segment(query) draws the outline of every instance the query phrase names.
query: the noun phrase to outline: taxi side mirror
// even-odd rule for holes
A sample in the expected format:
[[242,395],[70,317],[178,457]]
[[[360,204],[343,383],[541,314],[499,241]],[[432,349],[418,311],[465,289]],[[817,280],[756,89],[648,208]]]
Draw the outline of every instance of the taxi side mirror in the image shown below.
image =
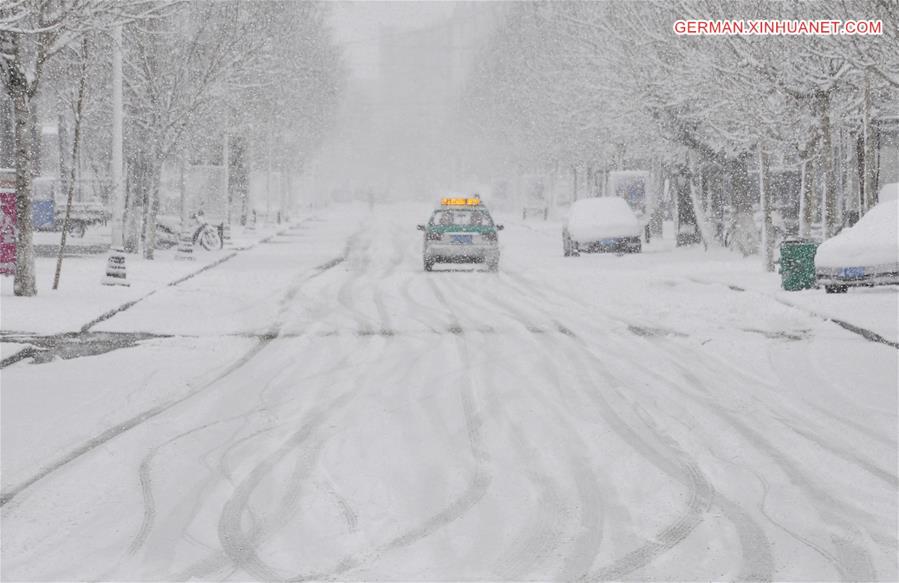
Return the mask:
[[505,225],[499,224],[495,226],[497,230],[503,230]]
[[425,225],[421,224],[417,224],[419,225],[416,225],[417,230],[424,231],[425,229]]

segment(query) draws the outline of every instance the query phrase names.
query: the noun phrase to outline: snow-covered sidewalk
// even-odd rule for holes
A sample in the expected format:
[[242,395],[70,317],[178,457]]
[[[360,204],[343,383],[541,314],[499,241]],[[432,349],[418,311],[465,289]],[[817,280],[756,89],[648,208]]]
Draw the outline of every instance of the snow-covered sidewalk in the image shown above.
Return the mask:
[[[106,286],[101,283],[105,274],[107,254],[66,257],[63,262],[59,290],[51,290],[56,262],[56,258],[36,257],[38,295],[33,297],[18,297],[13,294],[13,277],[0,277],[0,332],[5,336],[12,334],[52,335],[78,331],[101,316],[132,302],[138,301],[160,289],[231,258],[236,253],[290,227],[289,223],[258,226],[256,230],[246,231],[239,227],[234,229],[230,248],[212,251],[196,250],[191,261],[175,259],[176,249],[157,250],[155,260],[146,260],[138,255],[128,255],[126,261],[128,286]],[[5,341],[0,336],[0,361],[25,348],[23,344]]]

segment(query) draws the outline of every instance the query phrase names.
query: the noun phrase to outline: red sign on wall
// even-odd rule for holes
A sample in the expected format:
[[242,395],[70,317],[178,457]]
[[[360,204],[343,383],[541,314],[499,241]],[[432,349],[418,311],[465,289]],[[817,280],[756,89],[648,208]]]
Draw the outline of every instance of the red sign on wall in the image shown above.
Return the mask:
[[16,253],[16,199],[15,192],[6,189],[0,188],[0,274],[5,275],[15,275]]

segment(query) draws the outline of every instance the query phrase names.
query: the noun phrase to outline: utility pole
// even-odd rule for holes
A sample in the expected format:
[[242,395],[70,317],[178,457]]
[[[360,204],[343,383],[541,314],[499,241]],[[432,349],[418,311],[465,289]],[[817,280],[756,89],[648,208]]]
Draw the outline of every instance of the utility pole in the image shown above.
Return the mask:
[[123,223],[124,205],[123,156],[123,130],[122,61],[122,25],[117,25],[113,31],[112,93],[112,153],[111,167],[113,185],[112,192],[114,198],[112,222],[112,247],[122,249],[124,244],[124,227]]
[[826,92],[821,94],[820,101],[822,141],[822,153],[824,187],[822,193],[823,197],[822,212],[823,239],[827,239],[833,236],[836,224],[836,183],[833,156],[832,130],[830,113],[831,105],[831,94]]
[[122,71],[122,25],[114,26],[113,33],[112,87],[113,127],[111,161],[113,207],[112,208],[112,236],[110,254],[108,258],[105,278],[102,283],[106,285],[129,285],[127,281],[124,248],[124,198],[123,163],[123,126]]
[[861,201],[860,216],[864,215],[874,204],[875,200],[874,169],[874,137],[871,126],[870,114],[871,104],[869,73],[866,68],[864,79],[863,127],[864,129],[864,165],[863,188],[863,197]]
[[268,127],[267,144],[266,177],[266,223],[268,223],[270,219],[271,201],[271,189],[272,167],[272,143],[273,121],[270,121]]
[[230,246],[231,242],[231,212],[232,202],[230,190],[230,147],[229,134],[226,129],[224,132],[222,148],[223,164],[223,172],[222,185],[225,208],[223,234],[224,244]]

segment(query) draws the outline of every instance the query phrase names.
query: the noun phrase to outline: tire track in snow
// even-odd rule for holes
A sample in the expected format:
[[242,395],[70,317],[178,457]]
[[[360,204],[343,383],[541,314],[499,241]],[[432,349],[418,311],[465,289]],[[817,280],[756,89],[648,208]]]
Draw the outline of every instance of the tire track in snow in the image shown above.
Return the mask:
[[780,418],[777,419],[792,431],[825,450],[851,464],[863,470],[882,481],[888,486],[899,491],[899,478],[894,474],[880,467],[852,451],[836,446],[810,431],[794,426],[784,419]]
[[128,554],[134,555],[143,545],[152,528],[156,514],[156,506],[152,488],[151,463],[159,451],[181,439],[216,425],[247,417],[256,411],[252,411],[227,418],[208,422],[178,434],[151,448],[141,461],[138,472],[138,477],[144,504],[143,516],[141,526],[129,545]]
[[[178,435],[153,449],[143,460],[139,469],[139,476],[144,504],[144,516],[140,530],[129,546],[129,554],[133,554],[143,545],[155,519],[155,507],[149,471],[151,461],[160,448],[197,431],[222,422],[220,421],[208,423]],[[341,263],[345,257],[340,257],[317,267],[313,274],[302,274],[288,289],[279,302],[279,309],[274,326],[262,337],[267,343],[277,338],[297,295],[302,293],[303,286],[319,275]],[[222,554],[217,554],[187,570],[188,577],[205,575],[212,571],[220,569],[222,561],[228,559]],[[274,428],[268,425],[232,443],[222,455],[220,463],[220,473],[230,480],[231,471],[227,466],[228,453],[244,442]],[[253,414],[267,408],[264,402],[264,395],[270,383],[260,392],[258,407],[230,419],[247,418]],[[189,524],[199,510],[198,506],[184,524]],[[250,511],[250,518],[255,522],[255,518]],[[298,337],[305,337],[304,333]]]
[[[256,577],[268,580],[275,578],[282,580],[287,579],[324,578],[325,575],[298,575],[294,577],[280,576],[275,568],[267,564],[259,555],[259,548],[265,541],[291,521],[296,512],[299,500],[299,489],[314,469],[313,462],[331,435],[325,435],[311,439],[326,422],[342,411],[361,394],[363,386],[372,382],[370,373],[361,370],[352,377],[353,387],[336,399],[310,421],[304,421],[304,427],[311,433],[301,436],[296,434],[277,450],[255,466],[237,485],[234,493],[223,510],[219,520],[219,537],[225,552],[218,563],[212,556],[185,573],[192,577],[205,576],[212,571],[221,570],[223,562],[233,562],[240,569]],[[289,482],[293,485],[282,498],[281,506],[266,512],[268,519],[248,531],[242,528],[240,516],[244,510],[249,513],[251,509],[249,502],[254,492],[287,455],[298,455],[298,463]],[[353,531],[359,519],[347,501],[339,502],[345,522]],[[359,341],[365,344],[378,343],[382,354],[393,343],[389,338],[381,339],[370,337],[361,337]],[[396,369],[392,367],[381,373],[392,378],[396,375]],[[377,363],[382,360],[376,353],[366,360]],[[340,564],[354,564],[355,559],[351,556]],[[349,352],[357,353],[367,352],[358,348]],[[332,391],[323,389],[323,394],[330,395]],[[306,454],[300,453],[305,448]]]
[[[591,467],[579,455],[569,456],[570,475],[578,495],[579,533],[570,544],[572,551],[565,559],[563,568],[558,578],[562,580],[572,580],[584,574],[590,567],[599,551],[603,538],[603,491]],[[550,371],[552,378],[548,385],[560,391],[565,389],[559,376],[557,361],[547,355],[561,350],[558,336],[542,333],[545,329],[564,330],[562,326],[540,326],[533,322],[552,318],[535,303],[522,302],[522,307],[512,303],[510,299],[522,294],[515,290],[513,294],[500,295],[496,292],[477,297],[484,310],[494,313],[503,313],[513,321],[521,324],[524,329],[521,338],[534,347],[542,371]],[[533,564],[539,553],[535,555],[534,548],[556,548],[561,542],[558,538],[549,540],[541,534],[547,531],[558,532],[561,526],[538,523],[528,527],[534,535],[526,536],[526,541],[518,552],[511,555],[513,564],[515,560]],[[560,427],[571,427],[570,419],[559,409],[557,403],[549,400],[539,391],[528,391],[529,396],[539,401],[544,410],[557,412]],[[539,474],[528,471],[538,489],[552,498],[551,493],[559,490],[549,474]],[[579,443],[578,452],[587,448],[576,431],[568,430],[569,438]],[[519,578],[522,570],[518,568],[510,570],[514,579]],[[524,440],[524,435],[519,431],[519,439]],[[529,456],[535,460],[532,449]],[[501,567],[503,571],[509,572],[509,568]],[[509,565],[506,558],[501,564]]]
[[[749,555],[746,559],[743,572],[763,580],[771,578],[774,570],[770,547],[762,529],[751,517],[736,504],[715,492],[715,505],[719,507],[727,520],[732,523],[736,530],[745,550]],[[632,354],[620,350],[614,341],[602,349],[631,364],[634,370],[641,370],[653,377],[655,381],[670,385],[670,381],[662,376],[646,370],[642,362],[635,361]],[[512,273],[511,278],[531,285],[520,286],[522,292],[536,293],[549,301],[553,296],[524,276]],[[594,307],[583,304],[583,300],[556,286],[548,286],[561,296],[567,298],[581,309],[590,309],[593,315]],[[630,326],[629,322],[608,313],[600,309],[598,315],[613,322]],[[604,331],[594,324],[587,327],[594,329],[590,339],[602,338]],[[582,347],[594,359],[600,358],[585,343]],[[563,307],[556,299],[557,306]],[[716,504],[720,499],[721,505]]]
[[[665,473],[687,486],[690,493],[690,500],[686,513],[656,535],[656,540],[635,550],[611,565],[585,577],[591,579],[619,578],[650,563],[658,556],[684,540],[702,521],[704,516],[718,496],[695,462],[671,439],[656,426],[652,426],[653,434],[662,440],[667,449],[676,453],[674,457],[687,460],[679,465],[669,463],[619,417],[616,422],[609,423],[624,440]],[[727,500],[722,498],[723,511],[726,518],[731,519],[741,540],[746,542],[746,550],[752,554],[745,571],[763,580],[770,579],[773,567],[768,544],[760,527]],[[531,316],[498,297],[488,296],[500,309],[525,322],[533,320]],[[519,295],[536,292],[546,297],[546,293],[534,287],[523,288],[519,285],[510,285]],[[602,370],[608,387],[625,386],[607,370]],[[553,318],[552,314],[540,308],[540,301],[527,304],[529,308],[543,312],[546,318]],[[573,340],[575,335],[562,324],[555,322],[559,331]],[[604,399],[600,410],[607,412],[613,411]],[[568,570],[561,578],[568,579],[577,570]],[[594,355],[584,351],[587,357],[597,359]],[[617,322],[626,323],[623,319],[609,318]],[[583,350],[584,346],[578,342],[579,347]],[[634,366],[642,366],[634,361]]]
[[[409,546],[428,537],[463,517],[485,496],[492,482],[492,473],[485,467],[492,459],[485,447],[481,433],[482,419],[476,408],[471,376],[466,374],[466,381],[460,383],[459,396],[469,447],[475,467],[473,474],[465,489],[444,508],[417,524],[365,554],[345,557],[333,570],[323,573],[301,574],[287,580],[292,581],[331,579],[376,560],[383,555]],[[468,361],[467,347],[461,335],[456,335],[454,341],[462,363]],[[441,292],[432,284],[434,290],[447,306]]]
[[795,540],[813,551],[830,563],[836,572],[840,574],[841,580],[845,581],[849,580],[842,566],[837,558],[825,549],[798,533],[788,528],[768,513],[766,509],[766,505],[770,490],[769,484],[760,473],[750,468],[750,469],[762,486],[763,490],[762,500],[759,503],[759,511],[769,522]]
[[[831,541],[835,548],[840,570],[846,580],[857,581],[875,581],[877,577],[870,557],[866,550],[854,542],[848,535],[854,538],[858,535],[858,527],[835,512],[833,508],[841,508],[845,513],[850,508],[817,486],[802,472],[798,469],[798,463],[776,448],[759,433],[731,414],[720,411],[717,413],[725,419],[757,449],[764,451],[799,488],[804,491],[809,499],[818,509],[822,519],[836,529],[831,534]],[[841,531],[846,534],[836,534]]]
[[[606,423],[631,447],[664,473],[687,487],[689,499],[685,512],[668,526],[656,534],[655,541],[650,541],[596,572],[583,575],[586,580],[618,579],[649,564],[657,557],[683,541],[703,521],[705,513],[713,506],[716,493],[695,462],[669,437],[656,426],[649,427],[656,439],[668,453],[669,457],[660,453],[613,411],[609,402],[601,395],[603,385],[612,389],[617,385],[624,386],[596,357],[584,349],[583,344],[567,334],[563,334],[572,350],[564,351],[565,356],[582,380],[581,386],[594,388],[585,392],[595,404]],[[605,380],[601,383],[590,382],[587,366],[578,358],[577,353],[593,360]],[[511,308],[499,298],[493,298],[497,304],[518,317],[527,318],[527,313]],[[509,285],[519,295],[533,293],[534,288]],[[554,316],[539,308],[540,302],[533,302],[533,309],[543,312],[550,319]],[[560,330],[569,328],[559,325]],[[682,460],[677,463],[673,459]]]
[[[569,361],[582,381],[581,386],[594,388],[585,392],[595,404],[601,416],[620,438],[652,465],[687,488],[687,504],[681,514],[664,528],[656,533],[653,540],[648,541],[605,566],[584,576],[583,580],[594,581],[614,579],[620,579],[633,572],[648,565],[658,557],[684,541],[704,519],[706,514],[714,504],[716,492],[697,465],[675,441],[654,424],[646,425],[663,451],[658,449],[619,416],[603,394],[603,386],[613,388],[618,382],[595,358],[593,370],[599,370],[604,379],[601,383],[591,382],[590,368],[584,363],[585,353],[573,350],[569,355]],[[650,420],[643,415],[642,421],[646,423]]]
[[[274,452],[255,465],[246,476],[235,485],[234,491],[223,507],[219,520],[219,541],[224,552],[207,558],[183,572],[184,578],[205,577],[211,572],[219,571],[228,563],[234,564],[236,568],[263,580],[286,579],[277,574],[276,570],[259,557],[258,550],[260,545],[293,519],[299,504],[301,487],[313,469],[312,465],[323,447],[328,436],[320,437],[318,441],[308,442],[328,420],[345,409],[359,394],[363,384],[370,379],[360,371],[352,380],[352,387],[323,405],[316,408],[304,415],[301,422],[302,428],[295,432]],[[290,455],[296,455],[297,459],[287,488],[282,495],[277,509],[267,509],[267,519],[261,520],[259,524],[252,524],[248,532],[243,529],[242,519],[245,514],[252,518],[253,512],[249,502],[253,493],[278,465]],[[363,346],[375,342],[374,337],[361,337],[359,341]],[[383,353],[387,346],[387,342],[381,339],[379,353]],[[360,349],[353,349],[348,354],[365,351]],[[320,372],[310,376],[317,377],[325,373]],[[330,390],[324,390],[324,394],[331,395]],[[379,361],[376,355],[371,362]],[[346,362],[347,355],[339,362]],[[332,370],[342,370],[335,366]]]
[[[391,240],[392,252],[387,266],[381,274],[377,283],[374,287],[373,299],[381,324],[380,330],[382,335],[398,333],[394,328],[391,316],[385,300],[386,293],[383,284],[388,281],[398,270],[406,255],[406,247],[400,239],[399,225],[391,225]],[[407,312],[407,316],[421,323],[424,327],[434,331],[426,322],[414,313]]]
[[[724,408],[711,397],[719,392],[712,391],[693,372],[680,363],[685,360],[714,378],[731,378],[741,376],[742,371],[729,367],[715,358],[703,358],[691,353],[687,355],[674,341],[656,339],[652,344],[661,343],[668,347],[659,351],[678,371],[686,381],[679,382],[650,371],[644,371],[657,381],[704,407],[733,427],[749,443],[777,464],[805,494],[810,503],[817,508],[832,531],[845,533],[832,535],[832,542],[836,550],[837,569],[848,580],[867,580],[876,576],[870,557],[865,550],[853,542],[858,532],[854,524],[839,516],[833,509],[838,507],[845,514],[856,517],[864,516],[869,520],[875,519],[872,515],[855,509],[828,494],[799,469],[800,465],[786,454],[777,449],[758,432],[743,422],[732,412]],[[753,376],[746,381],[753,383],[765,382]],[[700,390],[701,394],[694,393],[693,388]],[[750,533],[743,533],[741,541]],[[889,542],[895,546],[895,538]],[[755,548],[759,545],[749,545]]]
[[349,501],[338,492],[337,487],[333,480],[325,472],[325,478],[319,481],[320,487],[326,491],[333,499],[341,514],[348,533],[355,533],[358,529],[358,515],[354,508],[350,505]]
[[[349,266],[347,278],[340,287],[336,295],[339,303],[346,312],[355,320],[358,334],[365,336],[374,335],[374,328],[377,324],[375,317],[357,308],[355,301],[356,290],[361,280],[370,269],[371,265],[371,256],[367,251],[371,244],[371,224],[369,226],[353,236],[347,246],[347,262]],[[358,240],[364,234],[366,239],[363,243]]]
[[271,342],[271,338],[262,338],[241,357],[229,366],[212,380],[183,396],[174,400],[146,410],[135,416],[122,422],[115,426],[88,440],[59,459],[46,466],[30,477],[16,485],[0,495],[0,507],[4,507],[23,491],[65,466],[124,433],[145,422],[166,412],[180,404],[202,393],[223,379],[229,376],[242,367],[255,357]]
[[[834,545],[838,550],[841,566],[838,570],[850,579],[868,579],[875,575],[870,559],[865,551],[849,539],[844,537],[836,536],[833,541]],[[746,515],[742,517],[733,514],[734,507],[724,502],[721,507],[727,518],[740,522],[744,522],[743,528],[739,530],[741,542],[745,542],[744,548],[757,549],[763,549],[768,547],[760,542],[759,535],[764,536],[763,532],[754,521],[745,521]],[[879,475],[880,478],[892,484],[894,477],[888,473],[878,472],[877,468],[868,467],[867,470]],[[818,490],[808,479],[800,479],[800,482],[819,491],[810,498],[818,498],[817,506],[821,506],[821,497],[822,491]],[[759,574],[759,570],[754,567],[750,561],[748,566],[744,567],[744,572]],[[692,355],[690,362],[707,362],[706,358]],[[769,442],[765,448],[769,455],[778,455],[772,451],[773,447]],[[795,467],[789,460],[782,459],[780,464],[786,464]],[[865,466],[865,461],[856,459],[856,463]],[[744,425],[743,431],[753,431],[752,429]],[[829,500],[823,504],[828,507],[832,507]],[[825,501],[830,496],[823,492]],[[717,378],[723,378],[719,370]],[[755,379],[756,384],[762,379]],[[757,449],[760,444],[754,443]],[[760,556],[763,560],[767,560],[764,556]],[[733,419],[733,415],[727,415]],[[849,528],[850,534],[853,529]],[[731,375],[734,370],[730,370]],[[667,385],[671,385],[670,380]],[[739,523],[734,525],[739,527]],[[844,522],[843,526],[847,526]]]
[[[853,399],[847,398],[845,389],[835,385],[826,375],[820,374],[819,369],[811,360],[807,351],[801,351],[797,354],[791,354],[788,369],[792,376],[788,377],[784,374],[785,366],[776,361],[770,348],[768,354],[768,359],[772,369],[782,383],[787,384],[794,382],[796,376],[807,378],[813,385],[829,390],[830,394],[840,398],[846,406],[855,406],[859,404]],[[845,426],[854,430],[894,451],[897,447],[896,435],[884,435],[875,431],[867,425],[858,422],[835,411],[826,409],[813,400],[804,400],[803,405],[815,410]],[[863,415],[867,416],[871,411],[862,411]]]
[[[754,579],[767,581],[773,578],[774,565],[769,543],[763,530],[754,519],[730,500],[718,493],[703,475],[697,463],[671,438],[662,430],[642,408],[637,408],[640,418],[673,454],[673,459],[681,459],[681,472],[673,472],[657,465],[660,470],[689,487],[691,491],[702,490],[708,491],[711,495],[698,498],[691,493],[689,512],[664,530],[656,537],[662,544],[651,543],[635,551],[618,561],[620,567],[629,568],[635,564],[647,565],[657,556],[683,541],[702,519],[696,512],[698,502],[708,497],[708,505],[703,502],[702,511],[703,516],[713,506],[717,506],[736,530],[740,541],[744,559],[742,573]],[[625,574],[617,566],[601,570],[589,578],[594,579],[619,578]],[[671,381],[651,370],[643,371],[665,386],[671,386]],[[582,345],[582,353],[601,365],[600,359],[586,345]],[[627,386],[611,376],[609,386]],[[622,357],[634,367],[641,366],[626,355],[615,355]],[[612,375],[608,370],[602,370],[603,376]]]
[[[210,579],[213,572],[220,571],[233,563],[224,551],[212,549],[212,553],[203,559],[193,563],[171,578],[180,581],[197,579],[204,580]],[[245,443],[263,434],[276,430],[275,426],[267,426],[258,429],[234,441],[229,441],[219,457],[218,471],[232,487],[236,489],[237,485],[233,478],[233,473],[228,463],[228,458],[233,451]],[[247,511],[252,523],[251,527],[256,533],[258,520],[248,507]],[[204,454],[202,459],[207,459],[216,451],[223,447],[218,445]],[[244,428],[239,428],[232,437],[236,437]],[[199,509],[189,518],[189,522],[193,520]],[[232,574],[238,567],[232,567]],[[207,468],[211,467],[204,463]]]
[[[561,490],[557,479],[547,471],[539,451],[533,444],[524,429],[506,414],[505,418],[508,425],[508,440],[515,449],[521,462],[527,469],[521,473],[528,481],[532,489],[537,495],[536,507],[538,511],[523,526],[498,557],[491,571],[504,580],[521,580],[538,566],[547,561],[560,545],[565,523],[569,513],[563,501]],[[486,392],[492,409],[505,413],[509,408],[499,397],[500,391],[495,379],[495,367],[491,367],[489,371],[491,383]],[[530,386],[523,382],[517,389],[531,395]],[[545,401],[532,396],[543,405]],[[554,407],[549,407],[544,411],[553,411]],[[532,384],[536,384],[535,379],[528,379]],[[550,371],[558,373],[551,366]]]
[[[292,453],[298,453],[305,443],[328,419],[347,406],[358,393],[361,383],[357,381],[352,388],[340,394],[325,406],[317,407],[305,415],[300,422],[301,427],[290,435],[277,450],[263,459],[239,482],[232,495],[223,507],[218,526],[219,540],[225,553],[236,566],[251,575],[263,580],[282,580],[281,576],[258,556],[257,549],[261,539],[274,530],[274,525],[265,525],[248,533],[244,531],[242,522],[249,505],[250,496],[279,463]],[[298,502],[299,486],[308,473],[307,464],[302,463],[302,456],[298,456],[298,461],[290,481],[292,485],[282,499],[282,506],[274,514],[276,523],[284,524],[292,517]],[[313,449],[318,450],[324,443],[318,443]],[[317,453],[313,451],[309,455],[313,460]]]
[[[139,480],[144,501],[144,516],[140,530],[129,546],[129,554],[134,554],[144,543],[153,525],[156,512],[150,476],[150,465],[159,450],[189,435],[218,424],[238,419],[248,420],[251,415],[271,411],[265,395],[278,377],[277,373],[260,389],[257,405],[248,411],[234,416],[204,424],[179,434],[152,449],[143,459],[139,469]],[[218,472],[230,482],[232,473],[227,462],[229,453],[245,442],[271,430],[275,427],[269,424],[235,441],[233,438],[243,429],[239,427],[220,457]],[[283,323],[294,299],[309,278],[305,278],[291,289],[280,302],[278,321]],[[297,381],[307,380],[311,376],[325,374],[337,369],[348,360],[349,356],[345,356],[338,364],[325,371],[303,377]],[[217,446],[200,456],[200,461],[211,473],[212,469],[206,460],[211,453],[221,447]],[[181,522],[189,525],[200,509],[199,499],[190,514]],[[219,560],[205,567],[214,566],[221,569],[220,562],[226,558],[221,554]],[[193,573],[192,576],[202,576],[208,574],[207,570],[203,573]],[[310,338],[300,334],[300,338]]]
[[[873,472],[878,478],[891,483],[895,481],[895,476],[883,471],[864,460],[859,459],[855,456],[850,455],[846,452],[842,452],[842,453],[855,458],[852,462],[870,472]],[[729,378],[734,372],[743,373],[742,371],[728,367],[726,373],[723,369],[716,372],[714,371],[711,373],[717,375],[716,378]],[[699,362],[708,363],[710,355],[703,354],[701,357],[694,354],[691,354],[685,357],[689,362]],[[766,385],[771,391],[776,392],[776,387],[768,385],[764,380],[753,375],[752,377],[746,377],[747,382]],[[658,381],[662,382],[670,386],[671,382],[663,377],[656,375]],[[671,359],[681,370],[688,372],[677,360]],[[849,560],[854,564],[858,564],[859,562],[857,557]],[[821,409],[811,402],[810,407]],[[666,351],[666,355],[670,358],[671,350]],[[613,317],[609,317],[616,321],[622,321]],[[671,346],[673,343],[669,341],[666,345]],[[850,547],[843,546],[850,549],[848,552],[853,552]],[[755,527],[750,526],[751,530],[755,530]],[[746,535],[748,533],[744,533],[741,537]],[[861,564],[866,561],[861,560]],[[569,293],[568,296],[573,298]],[[713,358],[714,361],[719,359]],[[792,426],[791,429],[795,429]],[[626,357],[626,355],[621,356]]]
[[[846,580],[859,581],[875,580],[877,576],[870,557],[866,550],[852,540],[858,536],[858,526],[844,516],[873,518],[867,513],[856,509],[825,491],[800,469],[801,465],[787,454],[774,446],[766,437],[710,398],[713,393],[704,382],[674,359],[670,359],[688,385],[703,393],[699,396],[685,386],[680,389],[681,394],[698,403],[733,427],[747,442],[774,462],[796,487],[805,493],[806,497],[817,509],[822,520],[830,526],[831,538],[839,570]],[[706,362],[695,360],[696,365],[705,368]],[[722,374],[712,369],[707,369],[708,374]]]
[[[484,497],[492,481],[492,474],[486,467],[491,461],[491,457],[484,444],[482,433],[483,420],[477,409],[472,376],[468,371],[463,382],[459,383],[459,397],[470,450],[475,466],[474,475],[465,491],[451,504],[416,527],[397,537],[381,547],[381,552],[386,552],[409,545],[428,536],[437,530],[459,519]],[[470,362],[470,357],[465,340],[458,335],[453,339],[461,362]]]
[[[210,557],[182,574],[193,577],[202,576],[222,568],[219,558],[232,562],[245,571],[263,579],[277,577],[276,572],[259,557],[256,549],[273,531],[280,527],[275,524],[264,524],[258,528],[253,528],[248,536],[241,528],[241,518],[245,509],[250,514],[249,497],[280,460],[289,453],[283,448],[253,468],[248,476],[236,486],[235,493],[226,504],[219,521],[219,538],[225,553],[220,557]],[[354,278],[343,283],[337,295],[340,303],[356,315],[364,315],[355,309],[350,289],[359,277],[358,271]],[[283,505],[276,514],[278,524],[286,524],[294,513],[298,499],[298,487],[289,493],[287,506]],[[364,379],[359,375],[351,395],[344,395],[346,402],[334,401],[329,408],[329,415],[337,412],[330,409],[343,409],[357,394]],[[359,247],[358,240],[361,230],[352,236],[346,247],[346,257],[352,258]],[[288,442],[298,450],[309,436],[301,430]],[[353,523],[355,514],[348,505],[341,505],[348,523]],[[309,470],[299,473],[298,467],[291,482],[298,485]],[[371,262],[367,254],[362,254],[360,264],[366,273]],[[362,334],[362,338],[368,343],[374,337]],[[325,444],[321,442],[311,446],[318,450]],[[318,427],[325,421],[319,418],[314,425]],[[382,343],[382,350],[387,345]]]
[[[899,478],[888,470],[884,469],[853,451],[846,449],[826,440],[811,429],[798,425],[797,421],[801,419],[794,415],[786,416],[771,410],[770,417],[801,437],[886,483],[889,487],[896,488],[899,483]],[[703,355],[707,358],[701,359],[702,366],[714,378],[731,378],[742,376],[749,383],[762,384],[774,393],[778,388],[755,377],[747,377],[742,371],[715,357]],[[699,382],[698,377],[680,364],[679,359],[672,359],[670,355],[675,353],[683,355],[685,359],[699,361],[698,357],[679,347],[669,346],[667,354],[673,365],[692,383]],[[704,383],[695,386],[700,387],[706,397],[715,393]],[[829,417],[835,418],[830,411],[817,406],[816,410]],[[882,435],[879,441],[885,445],[895,447],[895,442],[884,441]],[[861,432],[870,438],[879,435],[870,431]],[[808,427],[812,425],[808,420],[803,423]],[[723,410],[720,405],[715,404],[719,410]],[[803,399],[803,404],[808,403]]]

